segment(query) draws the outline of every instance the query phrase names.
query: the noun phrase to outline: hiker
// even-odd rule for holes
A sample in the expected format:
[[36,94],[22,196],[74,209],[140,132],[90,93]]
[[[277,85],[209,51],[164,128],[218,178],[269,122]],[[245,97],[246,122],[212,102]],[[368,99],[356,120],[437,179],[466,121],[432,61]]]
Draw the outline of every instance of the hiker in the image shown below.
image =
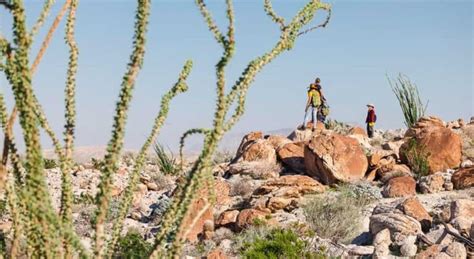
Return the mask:
[[313,131],[316,127],[318,116],[318,111],[322,104],[325,100],[324,95],[322,94],[320,82],[320,78],[316,78],[315,83],[310,84],[310,86],[307,92],[308,96],[307,103],[306,102],[304,121],[301,129],[305,129],[308,121],[309,113],[310,112],[311,114]]
[[377,117],[375,113],[375,106],[372,104],[367,104],[368,110],[367,116],[366,119],[367,129],[367,133],[369,138],[372,138],[374,133],[374,128]]

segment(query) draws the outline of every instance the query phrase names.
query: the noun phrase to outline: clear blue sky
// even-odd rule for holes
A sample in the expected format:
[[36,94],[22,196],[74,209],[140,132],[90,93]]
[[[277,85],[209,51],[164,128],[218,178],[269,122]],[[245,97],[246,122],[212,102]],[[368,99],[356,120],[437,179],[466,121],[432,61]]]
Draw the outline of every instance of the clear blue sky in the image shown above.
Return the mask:
[[[331,119],[363,124],[366,112],[365,103],[375,103],[379,122],[377,127],[386,128],[403,127],[403,121],[400,110],[387,82],[385,74],[395,75],[399,72],[405,73],[418,85],[424,99],[429,101],[428,112],[449,121],[461,117],[467,120],[474,114],[473,93],[473,1],[462,1],[364,1],[334,0],[332,20],[327,28],[318,30],[299,39],[293,51],[285,53],[263,70],[249,90],[246,113],[233,131],[266,130],[294,127],[302,121],[307,86],[317,76],[321,78],[323,87],[331,108]],[[125,145],[130,148],[138,148],[148,134],[155,115],[158,111],[160,97],[174,82],[185,60],[191,58],[195,65],[189,80],[190,91],[174,99],[169,117],[160,137],[161,141],[173,147],[178,143],[178,137],[188,128],[209,126],[214,108],[215,94],[214,66],[222,52],[210,33],[192,0],[153,1],[144,68],[139,76],[129,116]],[[77,145],[105,145],[109,138],[114,110],[121,79],[130,53],[135,1],[127,0],[80,0],[77,16],[77,39],[80,49],[77,94],[78,117]],[[235,81],[250,60],[271,48],[279,36],[278,28],[263,12],[263,1],[249,0],[236,0],[235,4],[237,52],[228,69],[228,88]],[[64,42],[64,23],[43,60],[34,78],[34,87],[54,129],[60,134],[63,128],[63,96],[68,50]],[[274,1],[275,10],[288,19],[306,2],[301,0]],[[224,29],[226,25],[224,1],[207,1],[218,24]],[[42,1],[28,0],[26,5],[30,26],[41,9]],[[8,37],[11,24],[10,14],[0,9],[0,32]],[[1,91],[11,98],[9,85],[1,75],[0,80]],[[33,57],[46,31],[44,27],[33,49]],[[56,14],[63,1],[58,2],[52,12]],[[318,22],[322,19],[324,13],[319,13]],[[50,16],[47,26],[53,21]]]

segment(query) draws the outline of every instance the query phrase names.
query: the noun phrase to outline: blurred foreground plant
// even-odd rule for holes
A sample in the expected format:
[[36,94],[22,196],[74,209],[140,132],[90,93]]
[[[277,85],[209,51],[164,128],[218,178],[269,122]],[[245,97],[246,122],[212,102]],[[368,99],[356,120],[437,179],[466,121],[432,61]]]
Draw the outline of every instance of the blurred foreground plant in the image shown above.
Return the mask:
[[[186,62],[175,85],[162,97],[161,104],[150,134],[137,155],[127,185],[120,198],[110,233],[105,230],[111,207],[115,207],[112,197],[112,178],[118,167],[119,159],[122,152],[127,115],[137,76],[142,67],[145,51],[146,36],[151,0],[137,0],[132,53],[123,78],[114,116],[111,138],[108,144],[106,154],[100,165],[101,175],[98,193],[93,202],[96,207],[93,223],[93,241],[92,252],[85,248],[81,242],[72,221],[72,207],[74,202],[70,174],[72,174],[76,109],[75,96],[78,49],[74,34],[77,0],[66,0],[51,26],[31,67],[30,54],[33,38],[41,28],[55,1],[46,0],[43,9],[31,30],[27,29],[26,15],[22,0],[10,0],[1,5],[11,13],[13,27],[11,41],[0,35],[0,69],[10,83],[14,98],[15,108],[8,115],[3,94],[0,94],[0,123],[5,135],[4,147],[0,172],[0,185],[5,188],[8,211],[12,224],[8,257],[15,258],[21,253],[36,258],[113,257],[124,245],[119,239],[124,220],[128,212],[147,157],[147,151],[154,142],[168,114],[171,100],[178,94],[187,91],[186,80],[192,67],[192,61]],[[190,205],[199,190],[207,187],[210,198],[204,208],[208,209],[214,203],[213,182],[211,171],[212,159],[224,134],[231,129],[244,113],[245,101],[248,90],[259,71],[282,53],[292,49],[298,37],[320,27],[325,27],[330,20],[331,6],[316,0],[310,0],[288,23],[274,11],[269,0],[264,0],[264,10],[280,28],[280,37],[272,49],[251,61],[230,90],[226,92],[225,69],[233,55],[235,46],[233,5],[231,0],[226,0],[228,24],[227,33],[223,34],[215,23],[203,0],[196,0],[197,5],[215,39],[222,47],[224,53],[216,66],[217,94],[216,108],[212,127],[205,129],[192,129],[184,133],[181,143],[184,147],[184,139],[193,134],[204,134],[204,146],[199,156],[178,186],[170,206],[163,218],[155,243],[150,250],[151,258],[168,258],[179,254],[181,246],[200,212],[190,219],[191,225],[183,225]],[[66,79],[64,141],[63,145],[51,129],[41,106],[37,99],[32,86],[32,77],[61,19],[67,13],[65,40],[69,48],[69,60]],[[58,160],[62,178],[60,207],[59,212],[53,207],[45,176],[45,166],[40,140],[40,127],[44,129],[52,141]],[[17,113],[26,149],[25,166],[20,161],[12,130]],[[312,21],[317,10],[326,10],[329,14],[323,23],[303,30]],[[26,241],[26,246],[19,245]]]

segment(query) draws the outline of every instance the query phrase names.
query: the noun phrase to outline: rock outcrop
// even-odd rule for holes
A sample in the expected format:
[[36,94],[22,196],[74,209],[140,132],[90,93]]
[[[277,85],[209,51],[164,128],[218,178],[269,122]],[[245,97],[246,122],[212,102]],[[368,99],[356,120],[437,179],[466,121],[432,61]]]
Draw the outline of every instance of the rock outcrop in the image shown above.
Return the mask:
[[306,146],[304,151],[306,171],[310,175],[316,177],[326,184],[333,184],[339,182],[356,182],[364,177],[368,167],[368,162],[363,150],[355,139],[330,132],[322,132],[321,134],[314,136]]
[[417,146],[416,148],[422,148],[427,156],[427,159],[430,173],[438,172],[453,168],[459,167],[462,156],[462,145],[460,136],[452,131],[451,129],[446,128],[443,121],[436,117],[423,117],[410,129],[405,133],[406,139],[400,150],[400,156],[403,162],[409,164],[413,162],[407,156],[407,154],[415,142]]

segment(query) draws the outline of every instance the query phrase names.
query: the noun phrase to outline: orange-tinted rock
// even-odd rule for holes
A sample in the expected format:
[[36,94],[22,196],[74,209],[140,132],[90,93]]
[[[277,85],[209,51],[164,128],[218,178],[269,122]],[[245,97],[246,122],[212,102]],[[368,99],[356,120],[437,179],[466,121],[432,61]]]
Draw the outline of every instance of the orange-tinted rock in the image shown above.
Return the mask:
[[442,249],[442,248],[440,245],[434,244],[418,254],[417,254],[415,258],[418,259],[433,259],[438,258],[439,255]]
[[416,182],[412,177],[408,176],[403,176],[399,177],[391,178],[385,186],[382,192],[383,196],[387,198],[400,197],[404,197],[411,196],[416,194]]
[[281,148],[285,145],[292,142],[291,141],[291,140],[286,137],[278,135],[272,135],[267,138],[266,138],[268,142],[272,145],[275,150],[277,150]]
[[421,225],[423,230],[427,231],[431,227],[432,219],[432,218],[420,202],[416,197],[410,197],[403,201],[398,207],[403,213],[409,216],[414,218],[419,221]]
[[438,173],[434,174],[423,177],[420,178],[419,184],[421,193],[436,193],[444,190],[443,184],[444,186],[445,181],[442,174]]
[[266,215],[268,215],[268,213],[263,212],[259,210],[251,209],[245,209],[241,211],[237,217],[236,225],[236,229],[240,231],[240,230],[245,229],[254,224],[256,220],[265,220]]
[[263,133],[260,131],[257,131],[249,133],[248,134],[244,136],[237,150],[236,154],[236,158],[242,157],[241,156],[243,152],[249,145],[253,143],[257,140],[259,139],[263,139]]
[[[185,232],[180,233],[180,236],[184,236],[186,234],[185,238],[191,242],[194,242],[198,240],[198,236],[203,232],[204,225],[207,220],[213,220],[212,206],[209,206],[209,201],[205,198],[198,198],[192,202],[190,206],[187,214],[184,219],[183,224],[185,226],[189,226],[184,228]],[[194,226],[191,226],[195,218],[199,218],[195,222]],[[190,226],[192,230],[187,231]]]
[[292,203],[293,199],[281,197],[271,197],[268,202],[268,203],[267,207],[272,211],[276,211],[285,209],[286,208]]
[[209,253],[206,257],[206,259],[226,259],[228,258],[222,250],[218,248],[216,248],[210,252]]
[[222,213],[221,214],[216,221],[216,224],[222,226],[235,223],[237,219],[239,212],[238,210],[232,210],[230,211],[226,211]]
[[453,184],[455,189],[465,189],[474,186],[474,166],[470,166],[472,167],[463,168],[456,171],[452,176],[451,180]]
[[354,182],[364,177],[368,167],[368,162],[364,152],[355,139],[326,131],[313,137],[305,148],[304,154],[305,158],[305,166],[308,174],[316,177],[326,184],[332,184],[338,182]]
[[290,168],[298,172],[305,172],[304,155],[304,146],[293,143],[288,143],[278,150],[278,156],[282,162]]
[[366,130],[362,129],[364,128],[358,127],[354,127],[350,129],[349,132],[350,135],[358,135],[367,136]]
[[241,156],[244,161],[263,161],[275,163],[276,161],[276,153],[274,148],[273,147],[267,140],[263,139],[259,139],[252,143],[247,146],[242,152],[242,156]]
[[216,180],[215,183],[215,187],[216,201],[216,205],[224,205],[229,204],[231,200],[230,195],[230,186],[228,182],[220,180]]
[[275,196],[280,197],[293,197],[298,198],[305,194],[323,193],[325,190],[325,186],[313,179],[307,176],[299,175],[285,175],[287,176],[282,176],[276,179],[269,180],[266,182],[255,191],[256,194],[266,194],[271,193]]
[[378,165],[380,161],[383,157],[382,153],[378,152],[374,152],[371,156],[370,154],[369,160],[369,164],[372,168],[373,167]]
[[413,139],[414,139],[419,147],[423,147],[424,151],[427,155],[428,164],[430,173],[444,171],[451,168],[455,168],[460,165],[462,156],[462,142],[460,136],[455,133],[451,130],[445,127],[443,122],[439,118],[433,117],[423,117],[412,128],[407,131],[405,136],[408,137],[400,149],[400,156],[403,162],[409,164],[410,162],[406,155],[409,149]]

